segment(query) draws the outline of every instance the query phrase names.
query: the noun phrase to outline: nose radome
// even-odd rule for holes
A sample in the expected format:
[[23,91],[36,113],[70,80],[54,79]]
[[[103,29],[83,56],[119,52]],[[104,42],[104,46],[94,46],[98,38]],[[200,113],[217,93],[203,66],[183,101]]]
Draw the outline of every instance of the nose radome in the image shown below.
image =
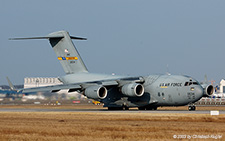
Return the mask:
[[197,86],[195,89],[195,93],[197,97],[202,97],[204,93],[204,91],[202,87],[201,86]]

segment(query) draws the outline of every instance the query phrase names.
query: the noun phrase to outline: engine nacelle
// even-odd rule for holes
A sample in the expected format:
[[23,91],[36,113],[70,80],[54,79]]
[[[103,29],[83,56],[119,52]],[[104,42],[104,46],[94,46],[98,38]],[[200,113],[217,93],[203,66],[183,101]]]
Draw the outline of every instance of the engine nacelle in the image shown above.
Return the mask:
[[204,94],[203,97],[208,97],[213,94],[214,87],[212,85],[202,84],[204,85],[200,85],[202,86],[204,90]]
[[85,95],[90,98],[95,99],[102,99],[106,98],[107,94],[107,89],[103,86],[91,86],[87,88],[86,88],[84,92]]
[[140,84],[134,83],[130,83],[132,84],[126,84],[123,86],[122,86],[121,90],[122,94],[133,97],[139,97],[143,95],[144,93],[144,86]]

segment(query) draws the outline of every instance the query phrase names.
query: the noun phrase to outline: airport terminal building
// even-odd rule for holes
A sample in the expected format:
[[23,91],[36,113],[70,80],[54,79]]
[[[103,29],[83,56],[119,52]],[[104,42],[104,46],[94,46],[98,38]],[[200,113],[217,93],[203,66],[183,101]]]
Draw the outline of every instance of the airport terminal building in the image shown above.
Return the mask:
[[43,86],[58,85],[63,83],[59,81],[58,78],[50,77],[45,77],[47,78],[43,77],[28,77],[24,78],[24,88],[39,87]]
[[219,93],[225,93],[225,80],[223,78],[220,82],[220,87],[219,85],[220,90],[219,88]]

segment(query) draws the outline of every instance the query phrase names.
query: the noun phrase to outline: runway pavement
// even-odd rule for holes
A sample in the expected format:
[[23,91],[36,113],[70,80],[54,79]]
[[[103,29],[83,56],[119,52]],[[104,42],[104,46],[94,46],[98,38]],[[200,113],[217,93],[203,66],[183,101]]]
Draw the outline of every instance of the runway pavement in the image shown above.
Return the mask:
[[[198,110],[194,111],[182,110],[163,110],[151,111],[151,110],[146,111],[134,110],[136,109],[120,111],[119,110],[113,111],[109,111],[106,109],[33,109],[15,108],[0,108],[0,112],[86,112],[103,113],[163,113],[168,114],[172,113],[181,114],[210,114],[210,111],[208,110]],[[219,114],[225,114],[225,111],[219,111]]]

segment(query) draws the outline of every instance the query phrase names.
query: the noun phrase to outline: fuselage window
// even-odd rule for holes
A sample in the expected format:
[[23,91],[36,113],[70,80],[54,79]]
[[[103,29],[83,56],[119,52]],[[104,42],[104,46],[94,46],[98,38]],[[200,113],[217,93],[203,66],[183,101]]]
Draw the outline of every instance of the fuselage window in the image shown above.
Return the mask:
[[158,92],[158,96],[160,97],[160,92]]
[[164,97],[164,93],[162,93],[163,98]]

